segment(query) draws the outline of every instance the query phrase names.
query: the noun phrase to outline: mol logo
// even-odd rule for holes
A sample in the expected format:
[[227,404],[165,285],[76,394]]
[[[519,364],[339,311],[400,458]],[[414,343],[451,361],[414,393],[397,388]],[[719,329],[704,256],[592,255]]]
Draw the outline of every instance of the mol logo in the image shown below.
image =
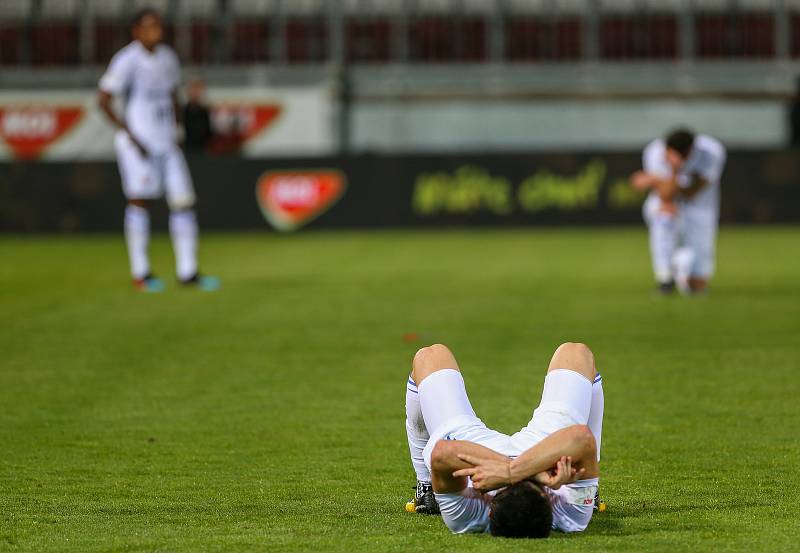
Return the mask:
[[346,188],[346,178],[341,172],[334,170],[316,170],[312,171],[292,171],[266,172],[259,179],[256,186],[256,194],[260,209],[268,222],[277,230],[286,232],[295,230],[308,223],[330,209],[342,196]]
[[62,107],[58,106],[9,106],[0,108],[0,137],[8,146],[17,158],[24,159],[36,158],[47,148],[60,138],[78,122],[83,114],[83,106]]

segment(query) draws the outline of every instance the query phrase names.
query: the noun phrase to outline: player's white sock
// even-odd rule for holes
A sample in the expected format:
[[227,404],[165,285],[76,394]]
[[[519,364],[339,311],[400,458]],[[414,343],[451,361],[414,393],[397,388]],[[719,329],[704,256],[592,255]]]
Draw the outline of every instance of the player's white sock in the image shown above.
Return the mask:
[[181,280],[189,279],[197,274],[197,250],[198,228],[195,214],[193,210],[181,210],[170,212],[169,227],[175,256],[177,277]]
[[650,224],[649,233],[651,254],[653,270],[656,278],[659,283],[667,283],[673,280],[672,267],[672,257],[676,246],[677,234],[675,216],[665,213],[658,213],[653,219]]
[[695,259],[694,251],[690,248],[686,247],[681,247],[675,251],[672,260],[675,272],[675,280],[678,290],[683,294],[689,294],[691,291],[689,280]]
[[410,454],[413,467],[416,473],[417,481],[431,482],[431,477],[430,472],[425,464],[423,456],[423,451],[430,437],[425,425],[418,393],[417,387],[410,375],[406,385],[407,389],[406,396],[406,428]]
[[140,279],[148,275],[150,271],[150,267],[148,255],[148,249],[150,226],[149,213],[147,209],[132,204],[128,204],[125,209],[124,226],[124,232],[127,246],[132,277],[135,279]]
[[600,460],[601,442],[602,428],[604,408],[604,395],[602,383],[602,378],[598,372],[592,387],[592,399],[588,422],[587,424],[595,438],[596,442],[597,454],[598,461]]

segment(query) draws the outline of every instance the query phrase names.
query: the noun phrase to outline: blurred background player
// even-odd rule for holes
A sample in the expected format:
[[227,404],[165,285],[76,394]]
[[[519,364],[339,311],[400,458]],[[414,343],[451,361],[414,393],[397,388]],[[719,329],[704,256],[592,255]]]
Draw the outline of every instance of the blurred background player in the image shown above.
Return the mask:
[[688,129],[678,129],[671,132],[665,139],[657,138],[647,145],[643,153],[643,169],[631,175],[631,183],[637,189],[651,191],[643,206],[643,215],[648,226],[653,270],[661,292],[669,293],[677,286],[682,293],[696,293],[705,291],[714,270],[716,237],[719,218],[720,182],[726,159],[726,149],[717,139],[702,134],[696,135]]
[[[169,226],[176,262],[176,274],[180,283],[206,290],[215,290],[219,284],[216,278],[201,275],[198,270],[197,255],[198,227],[194,210],[195,196],[192,182],[185,159],[177,143],[176,118],[179,113],[177,91],[180,81],[180,64],[174,51],[162,43],[163,29],[160,14],[148,8],[137,12],[132,21],[132,42],[116,53],[99,83],[99,106],[118,130],[115,137],[115,147],[124,193],[128,201],[125,214],[124,228],[134,286],[140,291],[157,292],[163,290],[164,283],[152,274],[149,260],[150,208],[153,200],[162,196],[165,190],[170,213]],[[117,116],[112,104],[115,96],[125,97],[124,117]]]

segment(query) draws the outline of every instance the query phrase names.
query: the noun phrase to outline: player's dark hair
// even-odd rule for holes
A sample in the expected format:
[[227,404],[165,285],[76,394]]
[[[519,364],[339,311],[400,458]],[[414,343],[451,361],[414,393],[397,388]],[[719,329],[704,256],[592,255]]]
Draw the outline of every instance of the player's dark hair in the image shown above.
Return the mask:
[[491,535],[515,538],[546,538],[550,534],[553,518],[552,511],[548,497],[537,485],[530,481],[523,481],[503,489],[496,494],[491,504],[490,521]]
[[134,13],[131,19],[131,27],[135,27],[139,26],[146,17],[151,16],[160,19],[161,17],[160,13],[154,8],[150,7],[143,7]]
[[667,135],[666,142],[667,147],[679,153],[684,158],[688,157],[695,139],[694,133],[690,130],[685,128],[680,128],[672,131]]

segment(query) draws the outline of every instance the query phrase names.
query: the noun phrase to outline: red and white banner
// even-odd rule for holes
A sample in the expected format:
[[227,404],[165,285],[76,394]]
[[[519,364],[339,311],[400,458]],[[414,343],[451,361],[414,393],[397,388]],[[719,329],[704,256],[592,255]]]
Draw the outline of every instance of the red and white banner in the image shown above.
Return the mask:
[[[244,156],[258,158],[326,155],[333,151],[333,132],[331,126],[331,95],[326,87],[304,87],[297,88],[209,88],[208,99],[216,137],[209,147],[210,154],[238,151]],[[18,91],[0,92],[0,160],[12,159],[54,161],[81,160],[114,160],[114,129],[97,107],[95,90],[74,91]]]
[[347,183],[345,175],[338,170],[330,169],[318,169],[305,171],[270,171],[263,174],[259,179],[256,186],[256,197],[262,213],[267,221],[277,230],[287,232],[295,230],[307,224],[333,207],[344,194]]

